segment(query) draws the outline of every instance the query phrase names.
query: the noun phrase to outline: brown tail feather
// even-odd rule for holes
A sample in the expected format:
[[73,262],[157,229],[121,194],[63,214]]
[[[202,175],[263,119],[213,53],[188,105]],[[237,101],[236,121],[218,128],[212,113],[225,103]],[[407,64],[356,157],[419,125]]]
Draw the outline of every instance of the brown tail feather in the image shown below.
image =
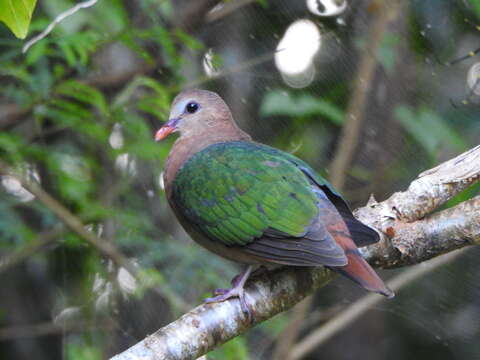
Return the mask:
[[367,290],[379,293],[389,298],[395,297],[393,291],[386,286],[373,269],[363,258],[357,249],[348,249],[346,253],[348,260],[348,265],[341,267],[335,267],[334,269],[346,276]]
[[336,243],[343,249],[348,261],[347,265],[343,266],[333,266],[332,269],[346,276],[366,289],[384,295],[389,298],[393,297],[394,293],[386,286],[373,269],[363,258],[358,249],[354,241],[345,221],[334,207],[324,203],[319,203],[320,216],[324,225],[326,226],[327,230],[333,237]]

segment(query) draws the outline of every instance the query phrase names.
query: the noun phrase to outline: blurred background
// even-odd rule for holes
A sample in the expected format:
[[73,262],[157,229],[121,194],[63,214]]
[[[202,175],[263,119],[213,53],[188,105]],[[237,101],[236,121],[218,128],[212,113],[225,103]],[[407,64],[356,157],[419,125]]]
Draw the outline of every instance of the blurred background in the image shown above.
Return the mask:
[[[404,188],[421,172],[480,143],[480,54],[480,0],[351,1],[337,0],[195,0],[99,0],[96,4],[62,21],[51,34],[22,54],[23,41],[16,39],[5,26],[0,24],[0,156],[3,166],[0,184],[0,359],[102,359],[117,354],[200,303],[215,288],[227,286],[240,267],[219,258],[192,242],[179,226],[165,200],[161,178],[163,164],[174,139],[155,144],[153,134],[167,119],[171,100],[182,88],[199,87],[218,92],[227,101],[239,125],[257,140],[290,152],[304,159],[336,185],[355,208],[365,204],[371,193],[379,201]],[[403,288],[393,301],[381,301],[349,326],[305,355],[304,359],[480,359],[480,301],[478,249],[472,248],[459,258]],[[338,278],[317,293],[297,330],[291,327],[292,311],[281,314],[208,354],[208,359],[289,359],[289,350],[278,347],[285,341],[294,343],[336,316],[366,293],[349,281]],[[45,29],[57,15],[76,4],[72,0],[42,0],[37,4],[28,38]],[[83,229],[114,250],[109,255],[64,225],[67,219],[83,223]],[[59,203],[50,202],[22,187],[15,174],[37,183]],[[475,185],[448,203],[447,207],[480,193],[480,187]],[[58,204],[70,211],[64,219],[57,218]],[[382,271],[383,278],[390,278],[404,269]],[[136,277],[126,268],[125,258],[137,272]]]

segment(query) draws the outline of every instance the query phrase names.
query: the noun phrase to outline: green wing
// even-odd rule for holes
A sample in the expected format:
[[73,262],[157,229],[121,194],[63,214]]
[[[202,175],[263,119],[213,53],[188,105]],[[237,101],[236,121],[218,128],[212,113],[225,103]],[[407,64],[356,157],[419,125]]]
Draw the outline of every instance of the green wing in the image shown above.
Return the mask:
[[245,245],[261,237],[266,233],[276,235],[299,238],[305,235],[318,214],[317,204],[318,200],[308,179],[294,163],[280,151],[258,144],[242,142],[214,144],[195,155],[179,170],[173,185],[173,197],[177,207],[185,217],[212,240],[219,241],[228,246]]
[[212,241],[228,246],[241,247],[243,251],[269,262],[300,266],[344,266],[348,262],[344,252],[327,229],[347,226],[349,234],[359,247],[378,242],[379,236],[374,230],[355,219],[346,203],[327,181],[320,176],[304,162],[292,155],[264,145],[238,141],[211,145],[188,160],[179,171],[173,184],[172,198],[176,207],[189,223]]

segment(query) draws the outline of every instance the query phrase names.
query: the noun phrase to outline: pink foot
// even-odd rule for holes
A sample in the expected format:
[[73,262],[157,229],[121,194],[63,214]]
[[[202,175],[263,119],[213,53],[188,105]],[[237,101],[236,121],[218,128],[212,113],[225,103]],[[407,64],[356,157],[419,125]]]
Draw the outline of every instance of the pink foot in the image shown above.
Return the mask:
[[216,289],[214,292],[215,297],[205,299],[204,302],[206,303],[221,302],[235,297],[239,298],[240,303],[242,311],[247,314],[249,318],[251,318],[251,314],[246,301],[245,295],[244,286],[252,270],[252,266],[248,266],[248,268],[240,274],[235,277],[232,281],[233,288],[229,289]]

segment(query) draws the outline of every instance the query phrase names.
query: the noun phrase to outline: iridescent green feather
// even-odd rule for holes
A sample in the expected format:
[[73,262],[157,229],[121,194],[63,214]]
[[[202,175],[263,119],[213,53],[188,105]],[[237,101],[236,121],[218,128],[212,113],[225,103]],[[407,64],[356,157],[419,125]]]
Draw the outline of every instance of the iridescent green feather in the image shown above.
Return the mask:
[[[296,238],[305,235],[309,227],[318,214],[317,203],[318,199],[313,191],[307,175],[302,171],[303,166],[315,174],[305,163],[291,155],[264,145],[240,141],[212,145],[193,156],[180,168],[173,185],[173,198],[177,207],[192,224],[212,240],[221,242],[227,245],[244,245],[263,235],[265,231],[272,229]],[[327,184],[321,177],[315,180]]]

